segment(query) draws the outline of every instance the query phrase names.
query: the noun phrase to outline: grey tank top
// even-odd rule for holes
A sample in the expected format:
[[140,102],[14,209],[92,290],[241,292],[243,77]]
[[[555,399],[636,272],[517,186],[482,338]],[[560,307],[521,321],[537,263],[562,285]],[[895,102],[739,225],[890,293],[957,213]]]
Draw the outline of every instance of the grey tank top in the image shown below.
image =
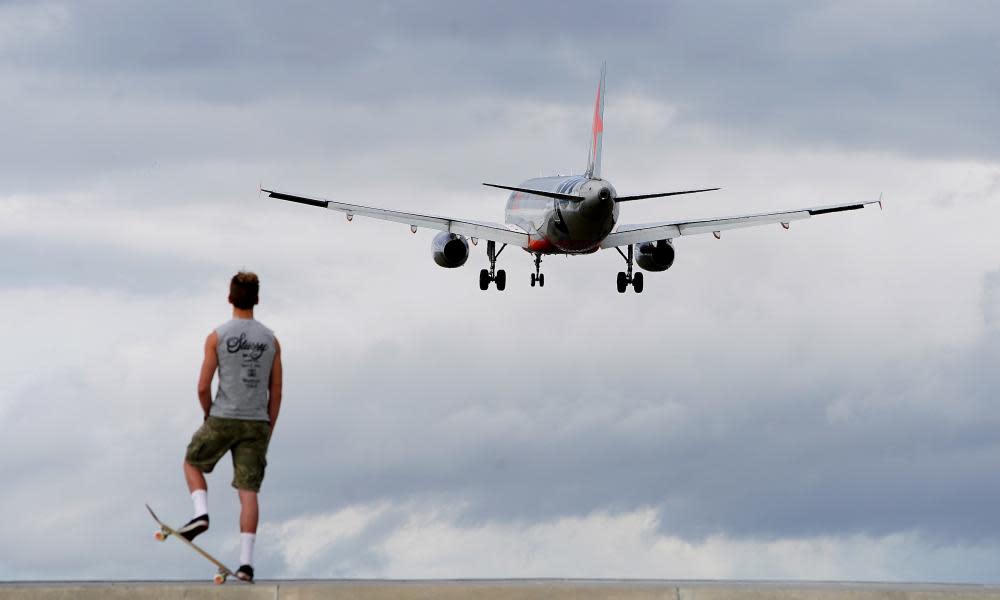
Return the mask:
[[275,355],[275,337],[272,331],[254,319],[233,319],[215,329],[218,339],[216,349],[218,360],[219,383],[216,395],[210,411],[212,417],[258,421],[269,421],[268,408],[270,375]]

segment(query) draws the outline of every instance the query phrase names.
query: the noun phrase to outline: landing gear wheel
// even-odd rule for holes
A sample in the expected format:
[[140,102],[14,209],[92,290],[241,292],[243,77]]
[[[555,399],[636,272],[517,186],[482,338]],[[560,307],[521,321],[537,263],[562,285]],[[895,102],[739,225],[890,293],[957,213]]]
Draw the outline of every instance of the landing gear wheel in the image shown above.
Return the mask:
[[540,273],[540,265],[542,261],[542,257],[541,253],[534,253],[534,260],[535,272],[531,278],[531,284],[533,288],[537,283],[539,287],[544,287],[544,275]]
[[487,257],[490,262],[490,268],[480,270],[480,290],[487,290],[491,281],[497,283],[497,291],[504,291],[506,284],[506,274],[504,270],[496,270],[496,262],[497,258],[502,252],[506,248],[506,244],[502,245],[498,252],[495,241],[488,241],[487,246]]
[[627,254],[622,252],[621,248],[615,248],[626,262],[627,267],[627,271],[619,272],[617,278],[617,288],[619,293],[624,293],[630,284],[636,293],[642,293],[644,286],[644,275],[640,272],[633,273],[633,262],[634,258],[633,245],[627,246]]
[[215,584],[220,585],[224,584],[225,583],[227,578],[225,574],[221,573],[217,573],[214,577],[213,580]]

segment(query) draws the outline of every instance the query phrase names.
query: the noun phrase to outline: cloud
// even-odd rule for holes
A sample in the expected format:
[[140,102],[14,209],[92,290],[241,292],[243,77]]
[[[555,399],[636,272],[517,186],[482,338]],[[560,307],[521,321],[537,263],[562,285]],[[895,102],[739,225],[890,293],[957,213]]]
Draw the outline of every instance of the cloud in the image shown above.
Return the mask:
[[[74,5],[10,3],[1,6],[0,77],[8,142],[0,152],[0,248],[6,258],[0,291],[9,355],[0,365],[0,417],[9,428],[0,465],[9,482],[0,509],[16,518],[0,548],[0,578],[202,576],[202,567],[180,546],[151,544],[146,499],[169,521],[184,521],[189,510],[178,461],[200,417],[193,391],[203,337],[226,316],[225,283],[237,268],[254,268],[263,279],[260,319],[276,330],[286,352],[286,405],[275,436],[263,495],[262,570],[293,576],[672,576],[986,580],[996,559],[996,430],[998,241],[983,229],[998,212],[991,62],[996,21],[984,10],[886,5],[811,7],[632,3],[624,9],[542,3],[529,21],[515,6],[401,5],[258,7],[216,5],[191,11],[108,2],[82,11]],[[581,169],[597,67],[609,60],[605,172],[625,194],[721,184],[725,191],[698,197],[628,204],[623,223],[722,215],[886,196],[886,211],[872,209],[779,227],[677,241],[678,260],[668,273],[649,276],[645,294],[619,296],[612,283],[622,261],[615,253],[543,261],[549,287],[528,288],[529,256],[509,248],[501,258],[512,282],[505,294],[479,292],[474,271],[486,265],[481,244],[464,270],[439,270],[430,263],[430,233],[265,199],[255,193],[258,182],[374,205],[501,221],[503,196],[479,188],[481,180],[514,183],[537,172]],[[235,504],[226,463],[210,479],[213,526],[204,543],[228,557],[236,552]],[[101,556],[87,550],[97,535],[106,541]]]
[[[5,555],[6,577],[47,577],[52,563],[67,577],[133,576],[154,562],[179,577],[203,574],[183,549],[145,543],[150,523],[140,504],[149,499],[167,520],[182,521],[188,509],[177,461],[198,420],[193,388],[202,338],[225,315],[224,282],[237,267],[254,267],[265,281],[260,319],[276,329],[285,349],[287,401],[272,448],[264,497],[262,563],[296,576],[414,573],[388,559],[378,540],[403,539],[413,515],[447,506],[446,526],[441,556],[449,556],[448,542],[481,530],[516,532],[605,513],[608,537],[626,525],[617,516],[651,511],[654,534],[702,556],[715,540],[774,545],[918,536],[925,544],[975,561],[963,548],[990,548],[996,536],[988,517],[999,491],[982,475],[996,468],[991,368],[998,345],[983,317],[994,291],[996,243],[991,237],[959,235],[989,218],[997,200],[986,194],[992,168],[829,154],[806,158],[764,153],[731,172],[753,190],[751,173],[796,163],[780,201],[791,205],[824,166],[836,164],[866,180],[888,172],[914,182],[889,209],[797,224],[791,231],[741,231],[721,240],[680,240],[677,267],[654,280],[644,296],[618,296],[611,285],[621,259],[607,255],[544,262],[552,283],[539,305],[539,290],[513,284],[506,294],[483,294],[474,285],[474,271],[432,269],[427,250],[431,234],[357,218],[351,225],[323,211],[254,199],[241,211],[225,204],[132,206],[93,196],[5,201],[2,236],[40,270],[25,280],[12,278],[0,301],[17,319],[7,334],[19,343],[17,358],[6,363],[2,416],[18,430],[3,466],[14,490],[3,510],[31,504],[42,517],[21,522],[13,535],[40,541]],[[56,555],[43,534],[107,523],[110,564],[69,543]],[[227,464],[210,478],[213,524],[235,519]],[[220,524],[204,540],[227,557],[236,551],[235,535]],[[558,573],[564,563],[541,558],[534,571],[505,563],[499,574]],[[864,573],[838,545],[830,573]],[[450,213],[467,207],[463,198],[413,197]],[[516,253],[504,255],[513,280],[529,271],[529,258]],[[73,255],[95,275],[75,277],[60,257]],[[777,553],[755,572],[784,576]],[[114,482],[108,495],[83,493],[91,481]],[[737,210],[744,200],[719,197],[712,210]],[[892,562],[884,577],[906,578],[912,572]],[[648,205],[631,210],[629,220],[665,210]],[[99,276],[132,268],[158,277]],[[957,202],[940,206],[941,190],[957,190]],[[938,182],[929,188],[907,175],[919,172]],[[957,232],[928,245],[927,231]],[[705,211],[705,205],[677,205],[671,211]],[[940,578],[977,573],[955,567]],[[824,572],[800,565],[794,577]],[[462,568],[457,562],[426,573]]]
[[537,577],[671,579],[788,579],[892,581],[951,581],[988,580],[992,572],[976,566],[988,564],[998,553],[996,545],[941,547],[913,533],[898,533],[882,537],[859,535],[770,540],[747,538],[736,539],[720,534],[695,543],[660,533],[657,511],[647,508],[616,514],[599,512],[579,517],[562,518],[538,524],[490,524],[477,527],[462,527],[449,517],[450,507],[428,507],[409,505],[389,508],[407,515],[398,528],[366,536],[360,546],[376,553],[382,561],[377,570],[358,569],[351,556],[340,553],[329,543],[323,551],[327,523],[349,521],[356,523],[351,532],[338,531],[337,541],[356,540],[365,523],[379,519],[387,509],[359,506],[266,532],[279,538],[285,550],[274,559],[284,560],[292,575],[303,564],[295,549],[320,541],[316,552],[309,553],[310,564],[323,576],[337,576],[346,570],[363,577],[380,576],[403,579]]
[[[608,143],[613,144],[616,115],[632,108],[627,98],[643,97],[675,108],[677,130],[712,128],[743,144],[814,149],[859,149],[937,158],[996,158],[994,95],[999,74],[988,57],[995,54],[998,35],[989,4],[973,8],[861,3],[818,8],[777,1],[763,6],[633,3],[628,5],[540,3],[529,20],[516,5],[489,8],[451,2],[430,8],[389,3],[344,6],[299,4],[292,9],[224,3],[181,12],[166,2],[137,7],[128,3],[104,2],[82,8],[60,3],[5,5],[1,25],[10,32],[0,57],[9,140],[0,156],[7,188],[19,191],[59,185],[61,190],[95,186],[118,171],[148,172],[183,163],[219,170],[234,163],[325,160],[337,173],[351,172],[339,161],[359,151],[421,141],[435,151],[485,134],[492,118],[487,98],[501,105],[547,104],[588,106],[600,61],[609,60]],[[518,120],[534,119],[539,113],[524,105]],[[259,165],[248,181],[270,174]],[[578,143],[583,146],[586,121],[581,121]],[[548,126],[540,123],[535,134],[547,136]],[[184,190],[187,197],[207,190]]]

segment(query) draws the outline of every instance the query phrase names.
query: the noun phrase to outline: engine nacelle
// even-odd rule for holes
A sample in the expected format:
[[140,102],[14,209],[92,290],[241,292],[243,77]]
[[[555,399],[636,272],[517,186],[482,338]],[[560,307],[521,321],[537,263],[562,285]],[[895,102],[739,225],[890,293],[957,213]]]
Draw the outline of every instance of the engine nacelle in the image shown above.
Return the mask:
[[660,240],[656,242],[645,242],[641,243],[636,246],[636,263],[644,270],[654,272],[666,271],[674,263],[675,251],[670,240]]
[[433,239],[432,250],[434,261],[440,266],[446,268],[455,268],[463,266],[466,262],[469,256],[469,245],[467,240],[462,236],[448,232],[441,232]]

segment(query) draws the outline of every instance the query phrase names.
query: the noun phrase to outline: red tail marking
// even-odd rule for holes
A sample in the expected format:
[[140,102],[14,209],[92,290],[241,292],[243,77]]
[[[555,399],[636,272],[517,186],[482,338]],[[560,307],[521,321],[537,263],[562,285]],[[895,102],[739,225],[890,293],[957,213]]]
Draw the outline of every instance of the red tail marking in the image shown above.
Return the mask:
[[[593,138],[592,141],[592,153],[595,153],[597,148],[597,138],[598,134],[603,132],[603,121],[600,110],[601,102],[601,91],[599,85],[597,96],[595,103],[595,108],[593,120],[592,131]],[[594,158],[596,161],[596,153]]]

